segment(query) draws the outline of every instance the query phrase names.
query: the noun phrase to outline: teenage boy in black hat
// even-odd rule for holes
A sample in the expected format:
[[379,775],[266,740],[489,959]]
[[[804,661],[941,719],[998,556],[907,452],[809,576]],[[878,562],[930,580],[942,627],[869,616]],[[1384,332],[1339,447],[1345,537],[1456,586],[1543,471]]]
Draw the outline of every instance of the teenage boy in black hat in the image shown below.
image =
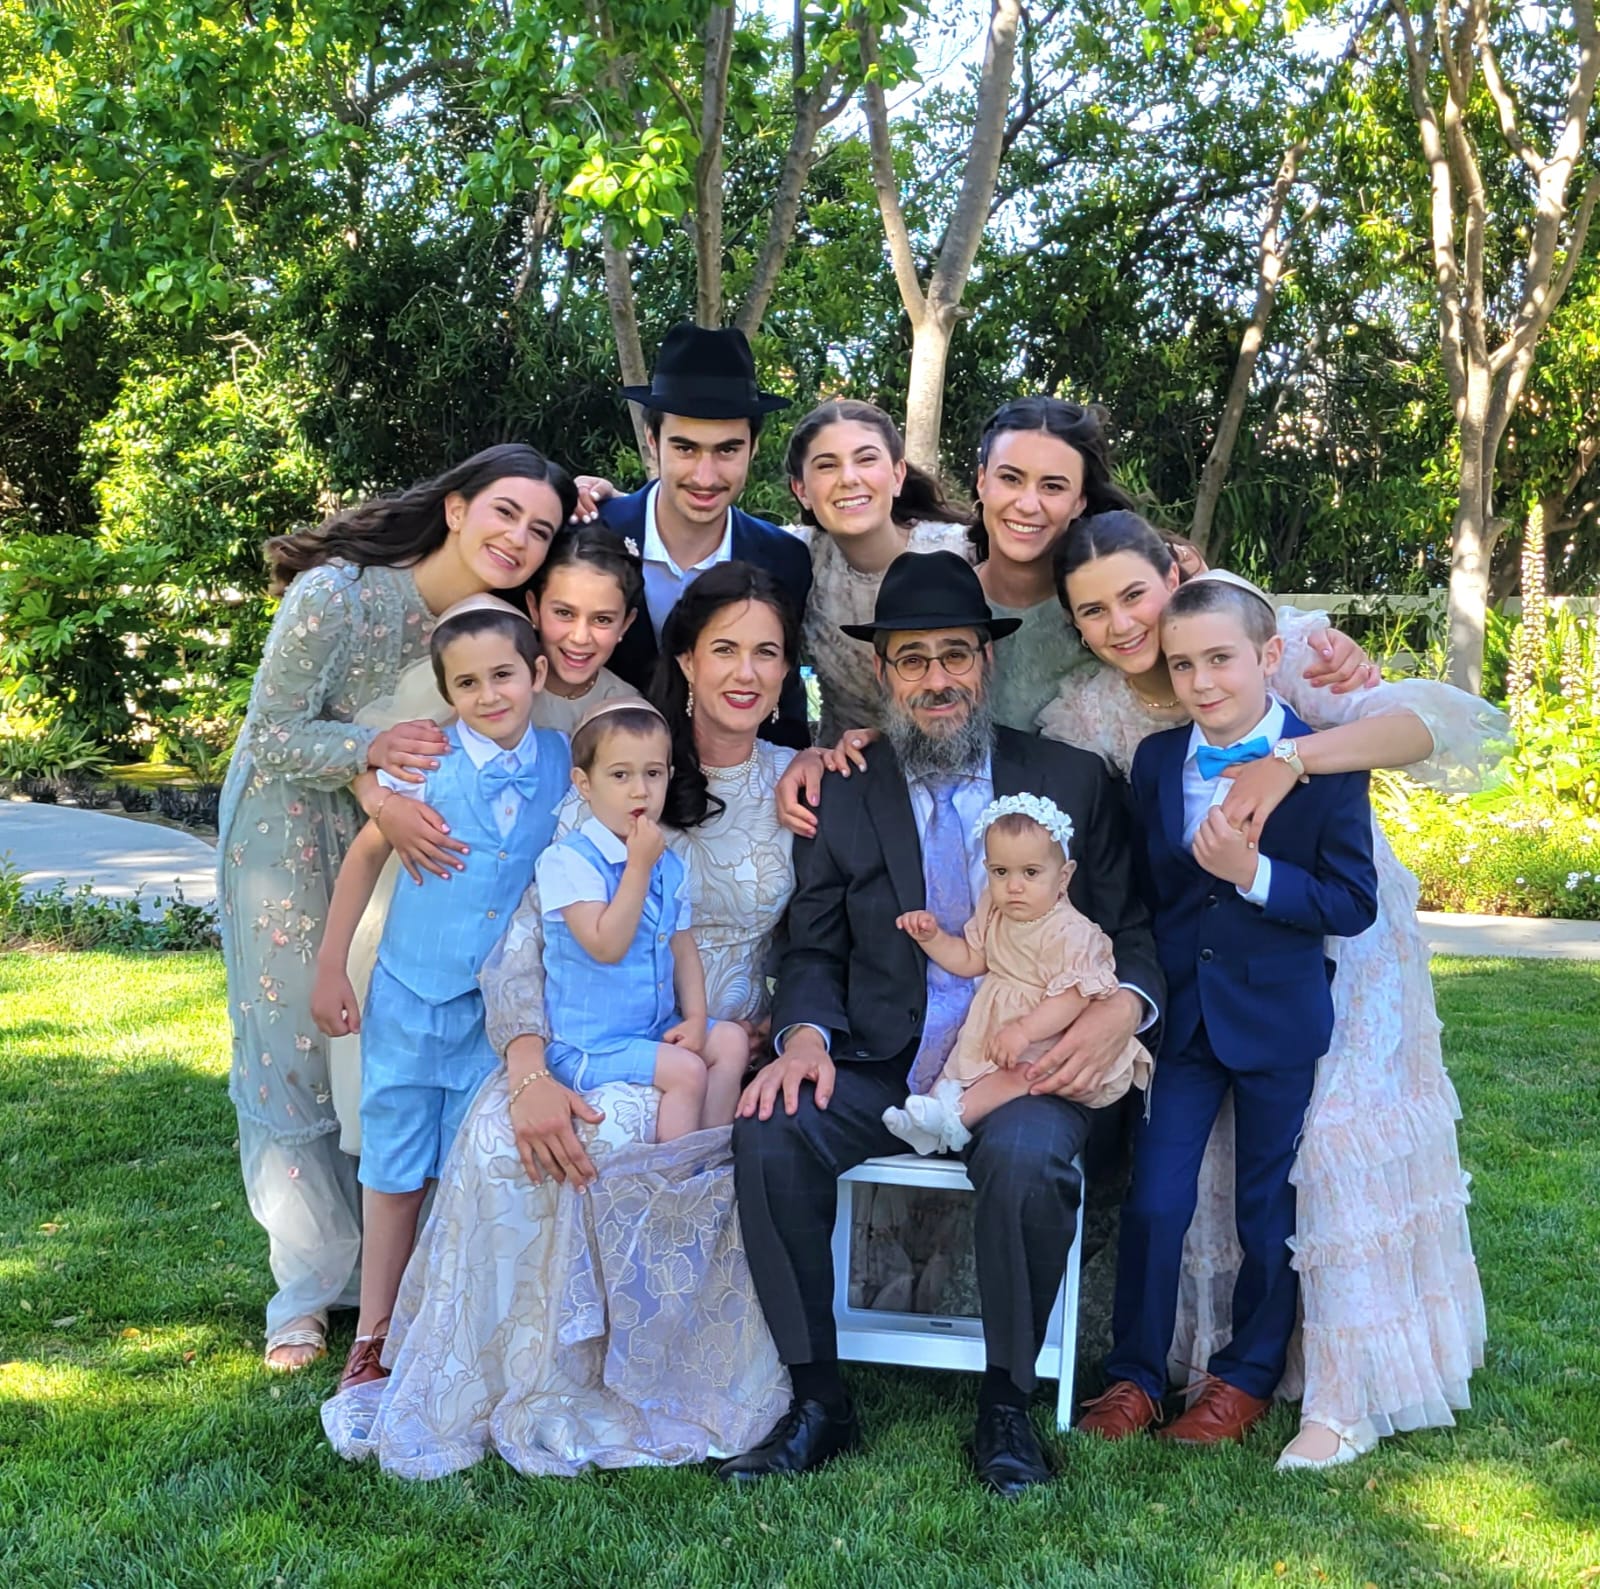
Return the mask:
[[[804,544],[775,525],[741,511],[735,504],[744,489],[765,415],[790,405],[787,399],[758,390],[752,353],[742,331],[679,324],[663,340],[649,386],[623,387],[624,397],[645,407],[647,442],[659,478],[633,494],[616,495],[608,482],[587,477],[582,481],[604,524],[633,542],[643,556],[647,620],[632,623],[608,665],[636,689],[646,689],[656,662],[662,626],[684,587],[706,568],[732,559],[756,564],[771,573],[790,597],[797,620],[803,615],[811,583],[810,555]],[[786,679],[775,722],[763,727],[765,737],[798,749],[810,744],[803,685],[797,669]]]
[[1069,1062],[1047,1055],[1033,1066],[1036,1093],[1009,1102],[976,1124],[964,1156],[975,1190],[976,1256],[987,1359],[971,1453],[981,1483],[1011,1497],[1050,1476],[1026,1411],[1043,1337],[1077,1221],[1082,1187],[1072,1159],[1085,1146],[1095,1114],[1075,1098],[1092,1095],[1130,1036],[1154,1023],[1165,991],[1146,912],[1135,890],[1126,806],[1102,762],[1087,751],[994,726],[989,709],[995,646],[1017,623],[992,616],[974,570],[956,554],[903,554],[886,571],[872,624],[845,626],[846,634],[873,642],[885,704],[884,737],[867,751],[865,770],[846,780],[831,776],[812,839],[795,842],[796,881],[772,1018],[777,1056],[746,1089],[734,1129],[736,1192],[747,1257],[760,1301],[795,1390],[790,1410],[761,1445],[723,1464],[719,1476],[736,1481],[806,1471],[860,1444],[859,1428],[838,1368],[831,1247],[839,1175],[870,1157],[902,1151],[881,1118],[916,1079],[936,1075],[963,1019],[973,984],[937,972],[895,919],[927,908],[958,933],[985,883],[983,848],[972,825],[993,797],[1029,793],[1049,797],[1075,824],[1071,901],[1112,938],[1121,990],[1080,1017],[1082,1043]]

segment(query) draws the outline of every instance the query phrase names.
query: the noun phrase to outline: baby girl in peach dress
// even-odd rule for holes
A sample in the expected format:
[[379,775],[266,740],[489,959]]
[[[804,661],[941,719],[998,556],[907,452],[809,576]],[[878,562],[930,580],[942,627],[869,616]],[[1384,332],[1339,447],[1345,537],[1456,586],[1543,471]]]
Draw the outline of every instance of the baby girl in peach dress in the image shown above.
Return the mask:
[[[1032,1081],[1024,1068],[1045,1053],[1093,1000],[1108,997],[1118,989],[1111,943],[1106,934],[1072,905],[1066,891],[1076,866],[1067,853],[1073,832],[1072,820],[1047,798],[1023,793],[996,799],[986,807],[974,831],[984,841],[988,882],[961,939],[942,929],[929,911],[908,912],[896,919],[935,963],[955,977],[982,978],[945,1067],[927,1095],[911,1095],[903,1108],[886,1109],[883,1119],[890,1131],[923,1154],[956,1151],[968,1143],[971,1125],[1007,1102],[1027,1094]],[[1122,1099],[1131,1086],[1147,1088],[1153,1060],[1140,1042],[1131,1038],[1098,1091],[1080,1102],[1094,1109]]]

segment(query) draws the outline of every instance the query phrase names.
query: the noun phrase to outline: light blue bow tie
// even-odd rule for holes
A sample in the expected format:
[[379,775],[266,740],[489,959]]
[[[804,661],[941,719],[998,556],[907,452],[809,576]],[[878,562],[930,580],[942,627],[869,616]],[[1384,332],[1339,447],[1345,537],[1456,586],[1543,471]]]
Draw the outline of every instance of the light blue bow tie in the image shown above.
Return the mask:
[[1199,774],[1207,781],[1217,779],[1226,767],[1264,758],[1271,753],[1271,744],[1264,736],[1223,748],[1203,745],[1198,748],[1196,757]]
[[480,769],[479,779],[480,787],[490,799],[499,798],[507,789],[514,789],[523,799],[531,799],[537,794],[539,783],[538,768],[534,765],[505,766],[502,757]]

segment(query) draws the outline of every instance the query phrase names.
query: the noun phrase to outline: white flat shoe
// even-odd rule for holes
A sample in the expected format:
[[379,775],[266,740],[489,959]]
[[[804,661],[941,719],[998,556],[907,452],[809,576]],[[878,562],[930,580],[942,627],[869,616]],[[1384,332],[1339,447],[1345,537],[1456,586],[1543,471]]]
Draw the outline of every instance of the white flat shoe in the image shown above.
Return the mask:
[[1313,1426],[1318,1432],[1334,1435],[1338,1446],[1331,1452],[1322,1456],[1306,1454],[1294,1448],[1310,1433],[1304,1429],[1285,1447],[1276,1464],[1277,1471],[1318,1470],[1344,1465],[1355,1461],[1375,1448],[1379,1439],[1368,1420],[1364,1420],[1348,1432],[1322,1425]]

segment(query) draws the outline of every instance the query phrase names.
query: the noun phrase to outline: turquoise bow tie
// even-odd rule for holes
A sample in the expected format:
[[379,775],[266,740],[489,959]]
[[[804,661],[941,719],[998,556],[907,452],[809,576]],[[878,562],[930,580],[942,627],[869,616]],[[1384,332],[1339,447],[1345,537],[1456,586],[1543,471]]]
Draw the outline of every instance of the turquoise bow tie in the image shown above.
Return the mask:
[[514,789],[518,795],[528,800],[537,795],[539,782],[537,767],[532,765],[518,765],[508,768],[498,758],[481,769],[479,777],[481,789],[492,799],[499,798],[507,789]]
[[1265,737],[1259,737],[1224,748],[1202,745],[1197,750],[1197,765],[1202,778],[1214,781],[1227,767],[1264,758],[1271,753],[1271,745]]

